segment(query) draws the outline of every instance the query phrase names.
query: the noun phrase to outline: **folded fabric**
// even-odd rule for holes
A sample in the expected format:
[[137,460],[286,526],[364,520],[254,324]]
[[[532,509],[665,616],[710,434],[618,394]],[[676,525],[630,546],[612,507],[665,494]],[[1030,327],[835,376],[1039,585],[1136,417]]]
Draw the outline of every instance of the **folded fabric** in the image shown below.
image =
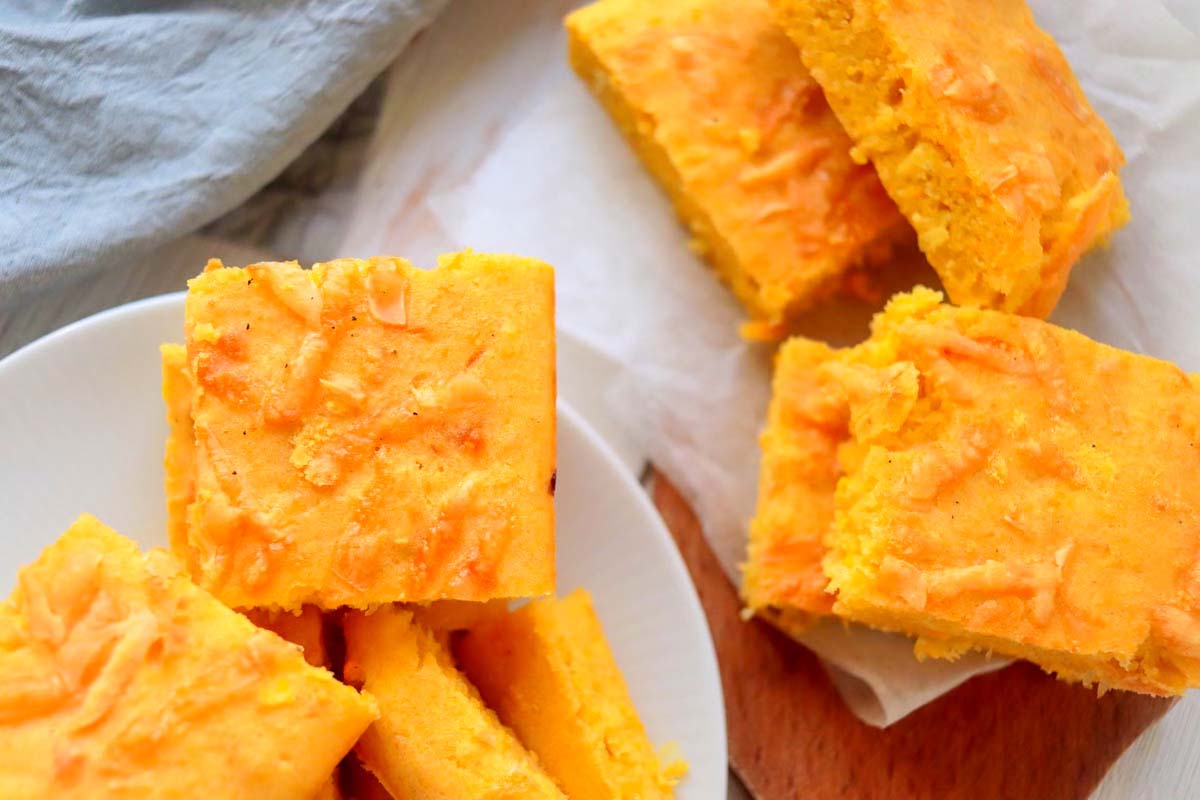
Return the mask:
[[28,290],[49,285],[66,276],[126,263],[234,208],[267,182],[310,144],[440,9],[446,0],[388,0],[368,3],[321,0],[266,0],[248,5],[231,0],[173,5],[93,0],[66,2],[0,0],[0,241],[6,242],[6,257],[0,265],[0,308]]

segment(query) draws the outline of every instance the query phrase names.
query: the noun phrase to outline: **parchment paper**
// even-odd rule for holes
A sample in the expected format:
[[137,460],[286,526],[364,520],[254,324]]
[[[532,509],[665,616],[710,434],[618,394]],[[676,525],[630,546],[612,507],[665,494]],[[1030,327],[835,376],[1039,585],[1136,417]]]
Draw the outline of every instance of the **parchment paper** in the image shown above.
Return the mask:
[[[346,241],[346,253],[396,252],[430,265],[436,253],[459,246],[542,257],[557,267],[559,327],[620,365],[604,378],[604,405],[635,442],[682,488],[700,516],[709,540],[735,582],[753,509],[758,465],[757,440],[769,395],[769,347],[742,342],[735,331],[744,314],[729,293],[686,248],[686,237],[661,192],[641,168],[602,110],[566,66],[560,20],[570,2],[461,0],[398,67]],[[1195,251],[1200,235],[1200,4],[1171,0],[1131,3],[1033,1],[1039,22],[1057,37],[1099,113],[1110,123],[1129,160],[1123,175],[1135,218],[1106,251],[1090,254],[1077,267],[1054,321],[1111,344],[1175,361],[1188,370],[1200,370],[1200,265]],[[909,640],[831,621],[812,630],[803,641],[825,659],[849,704],[867,723],[887,725],[978,672],[1003,664],[978,655],[957,662],[915,661]],[[822,308],[804,322],[807,333],[850,345],[865,334],[871,307],[861,303]],[[902,286],[923,269],[919,263],[894,272]]]

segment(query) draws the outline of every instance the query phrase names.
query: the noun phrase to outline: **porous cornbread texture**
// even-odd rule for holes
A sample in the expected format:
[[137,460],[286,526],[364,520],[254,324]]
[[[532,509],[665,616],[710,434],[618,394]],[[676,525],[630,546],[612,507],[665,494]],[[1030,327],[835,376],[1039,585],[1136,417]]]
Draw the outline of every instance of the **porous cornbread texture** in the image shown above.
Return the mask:
[[752,317],[769,327],[834,289],[851,267],[883,259],[893,242],[912,234],[870,167],[857,164],[850,157],[851,144],[791,42],[774,21],[765,0],[673,0],[651,3],[634,0],[601,0],[571,14],[566,20],[572,65],[598,97],[646,165],[665,188],[694,237],[694,243],[738,296]]
[[838,451],[840,477],[824,568],[836,597],[834,613],[871,625],[918,635],[917,654],[951,658],[973,647],[1030,660],[1067,679],[1155,694],[1177,694],[1200,681],[1200,489],[1190,476],[1200,461],[1200,385],[1173,365],[1096,343],[1076,333],[1028,317],[941,305],[939,293],[921,290],[894,298],[874,322],[871,340],[814,365],[820,403],[840,401],[847,434]]
[[375,715],[374,702],[307,663],[295,646],[256,626],[195,586],[173,556],[158,550],[141,555],[133,543],[84,515],[34,563],[21,570],[17,588],[0,609],[0,797],[13,800],[95,798],[298,798],[315,796]]
[[394,797],[428,800],[515,800],[566,799],[535,759],[483,703],[477,691],[455,667],[450,655],[428,629],[413,621],[412,611],[389,605],[373,613],[349,612],[343,620],[346,640],[346,680],[360,684],[380,702],[381,718],[368,729],[355,748],[358,757]]
[[687,768],[682,761],[661,765],[642,725],[586,591],[577,590],[566,598],[534,601],[512,613],[487,617],[457,641],[455,653],[465,673],[479,690],[485,701],[535,754],[571,800],[648,800],[673,797],[673,788]]
[[845,404],[840,396],[825,389],[818,367],[835,356],[826,344],[794,337],[783,344],[777,353],[767,426],[759,439],[762,453],[757,512],[750,526],[748,559],[743,568],[743,597],[749,609],[796,633],[818,616],[829,613],[833,602],[821,564],[826,551],[825,542],[834,513],[834,495],[839,476],[838,449],[847,436]]
[[1080,254],[1128,220],[1128,210],[1117,173],[1125,160],[1109,129],[1093,110],[1056,43],[1036,25],[1024,0],[928,0],[770,0],[780,23],[800,47],[804,60],[855,143],[855,156],[873,163],[885,187],[918,233],[920,245],[955,303],[1045,317],[1053,309]]
[[229,269],[214,261],[188,286],[184,375],[179,377],[177,348],[164,348],[164,389],[172,432],[167,447],[167,487],[173,546],[185,559],[194,578],[230,606],[297,609],[306,602],[325,608],[440,599],[478,600],[547,594],[554,587],[553,484],[555,457],[553,274],[550,266],[526,258],[463,253],[442,257],[437,269],[422,271],[399,259],[337,260],[304,271],[294,263],[269,263]]

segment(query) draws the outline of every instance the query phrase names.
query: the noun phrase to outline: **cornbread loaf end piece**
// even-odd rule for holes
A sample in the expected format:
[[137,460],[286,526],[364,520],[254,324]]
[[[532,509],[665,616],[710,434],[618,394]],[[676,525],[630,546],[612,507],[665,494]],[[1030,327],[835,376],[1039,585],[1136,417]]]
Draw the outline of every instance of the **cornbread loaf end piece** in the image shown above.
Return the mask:
[[174,558],[159,549],[141,555],[134,544],[88,516],[82,516],[32,564],[21,570],[17,587],[0,610],[0,797],[69,800],[100,797],[177,798],[314,797],[376,714],[374,701],[306,663],[296,647],[254,625],[194,585]]
[[852,268],[884,260],[894,244],[913,235],[870,167],[854,163],[850,155],[851,143],[764,0],[672,0],[648,4],[639,0],[600,0],[566,17],[572,65],[599,99],[655,178],[663,185],[694,238],[694,249],[706,256],[756,321],[746,329],[769,333],[793,314],[837,289]]
[[532,601],[510,614],[489,616],[457,641],[455,652],[464,671],[505,724],[511,727],[572,800],[607,800],[611,798],[669,798],[688,766],[683,761],[661,764],[639,718],[586,591],[577,590],[566,598]]
[[987,650],[1032,661],[1066,679],[1153,694],[1179,694],[1200,681],[1200,488],[1191,476],[1200,463],[1200,384],[1172,364],[1108,347],[1051,324],[1006,313],[944,306],[938,293],[919,290],[894,298],[874,322],[871,339],[814,366],[821,397],[842,397],[847,434],[837,453],[841,474],[824,567],[836,596],[834,613],[872,626],[915,634],[919,655],[953,658],[969,649]]
[[833,596],[825,591],[828,582],[820,564],[826,552],[825,540],[834,517],[834,495],[839,475],[838,448],[848,435],[844,397],[828,390],[821,379],[818,367],[837,356],[826,344],[795,337],[784,343],[777,353],[767,425],[759,440],[762,452],[757,510],[750,527],[748,558],[743,567],[742,595],[749,609],[793,633],[832,610]]
[[1044,317],[1054,308],[1077,258],[1128,220],[1128,208],[1117,173],[1125,161],[1114,137],[1090,105],[1055,41],[1037,26],[1024,0],[930,0],[770,0],[780,24],[800,47],[803,58],[855,145],[855,156],[874,165],[884,186],[916,230],[920,245],[955,303]]
[[517,739],[482,702],[477,691],[455,667],[451,657],[430,631],[414,621],[411,610],[388,605],[372,613],[348,612],[344,619],[346,646],[346,680],[360,684],[378,700],[382,714],[354,748],[359,758],[393,796],[454,800],[467,797],[483,800],[565,800],[565,796]]
[[554,586],[553,483],[555,464],[555,384],[552,268],[533,259],[466,252],[441,257],[438,268],[423,271],[399,259],[337,260],[304,270],[294,263],[268,263],[228,269],[216,261],[190,283],[186,306],[186,364],[179,378],[177,349],[164,349],[164,390],[172,424],[166,462],[173,548],[184,558],[195,580],[232,607],[298,609],[307,602],[322,608],[451,599],[476,601],[547,594]]

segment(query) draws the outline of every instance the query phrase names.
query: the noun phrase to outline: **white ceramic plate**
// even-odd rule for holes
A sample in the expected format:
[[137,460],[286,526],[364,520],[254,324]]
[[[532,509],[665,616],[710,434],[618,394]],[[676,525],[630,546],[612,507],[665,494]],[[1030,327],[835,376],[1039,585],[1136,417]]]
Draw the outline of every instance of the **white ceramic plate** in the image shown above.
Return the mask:
[[[182,337],[183,295],[175,294],[138,302],[93,316],[47,336],[0,362],[0,596],[8,593],[19,567],[34,558],[85,510],[145,546],[166,546],[161,460],[166,427],[160,393],[158,344]],[[677,796],[695,800],[723,797],[727,781],[724,713],[714,651],[703,614],[680,557],[646,495],[599,437],[568,407],[560,403],[557,499],[558,578],[560,593],[581,585],[589,589],[641,715],[654,742],[677,741],[692,767]]]

